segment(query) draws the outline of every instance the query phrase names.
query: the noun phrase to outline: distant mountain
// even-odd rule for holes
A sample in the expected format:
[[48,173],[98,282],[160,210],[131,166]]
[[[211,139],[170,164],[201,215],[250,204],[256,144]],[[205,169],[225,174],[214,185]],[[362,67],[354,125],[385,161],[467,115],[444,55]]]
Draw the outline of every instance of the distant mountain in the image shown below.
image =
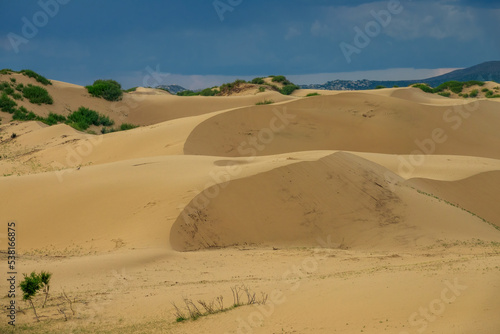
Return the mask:
[[365,90],[374,89],[378,86],[393,87],[393,86],[406,87],[415,83],[426,83],[433,87],[439,86],[441,84],[448,81],[468,81],[472,80],[485,81],[491,81],[500,82],[500,61],[491,61],[464,69],[453,71],[444,75],[443,75],[421,80],[382,81],[364,80],[357,80],[353,81],[347,80],[339,80],[329,81],[324,84],[300,85],[302,89],[338,90]]
[[168,90],[171,94],[176,94],[179,92],[186,91],[187,89],[181,86],[177,85],[162,85],[155,87],[160,89],[164,89]]
[[425,80],[426,83],[433,83],[438,85],[444,82],[449,81],[468,81],[472,80],[485,81],[491,81],[500,82],[500,61],[490,61],[474,66],[464,69],[458,70],[439,76],[431,78]]

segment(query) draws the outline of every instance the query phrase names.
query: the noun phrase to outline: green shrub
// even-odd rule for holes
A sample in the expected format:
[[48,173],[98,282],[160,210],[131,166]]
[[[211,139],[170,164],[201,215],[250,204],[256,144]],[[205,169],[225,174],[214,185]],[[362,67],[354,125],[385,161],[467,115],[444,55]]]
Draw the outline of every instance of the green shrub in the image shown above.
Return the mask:
[[438,95],[445,97],[450,97],[451,95],[451,93],[449,92],[439,92]]
[[435,88],[434,87],[434,92],[440,92],[446,90],[444,89],[448,89],[457,94],[461,93],[463,89],[464,83],[457,81],[449,81],[442,84]]
[[479,90],[475,89],[470,92],[470,97],[473,98],[477,97],[479,92]]
[[376,89],[384,89],[388,87],[381,85],[379,85],[374,88]]
[[38,82],[42,83],[44,85],[52,85],[52,82],[39,74],[31,70],[22,70],[18,73],[20,73],[31,78],[33,78]]
[[18,93],[14,93],[10,95],[16,100],[20,100],[22,99],[22,95]]
[[0,82],[0,91],[4,91],[5,89],[10,88],[10,85],[6,82]]
[[47,272],[42,271],[39,275],[33,272],[29,275],[24,274],[24,280],[20,283],[20,287],[23,293],[23,300],[29,301],[32,307],[36,317],[37,321],[39,321],[39,319],[34,305],[32,299],[38,292],[39,290],[43,288],[45,293],[45,299],[42,308],[44,307],[48,297],[50,281],[52,274]]
[[310,93],[306,95],[306,97],[317,96],[321,95],[320,94],[316,92],[312,93]]
[[44,103],[45,104],[53,104],[53,100],[45,88],[38,86],[34,86],[30,84],[27,85],[29,86],[24,87],[23,92],[23,96],[28,99],[31,103],[40,104]]
[[231,83],[224,83],[224,84],[220,86],[220,90],[219,94],[225,94],[230,93],[233,89],[246,82],[247,81],[243,80],[238,79]]
[[24,88],[24,85],[22,83],[18,84],[15,88],[16,90],[22,92]]
[[485,82],[473,80],[465,82],[464,81],[464,85],[467,89],[468,88],[475,85],[480,86],[484,86]]
[[123,92],[119,83],[113,80],[95,80],[93,85],[85,87],[92,96],[97,97],[101,97],[109,101],[120,101],[123,95]]
[[184,91],[178,92],[177,95],[180,96],[196,96],[200,95],[200,92],[195,92],[191,90],[186,90]]
[[468,88],[475,85],[482,86],[484,85],[484,82],[478,81],[469,81],[465,82],[453,81],[449,81],[440,85],[434,89],[434,92],[440,92],[446,89],[448,89],[457,94],[461,93],[464,87]]
[[265,105],[274,103],[274,101],[272,100],[265,100],[263,101],[257,102],[256,105]]
[[[124,90],[122,91],[127,93],[137,91],[135,90],[139,87],[133,87],[126,90]],[[159,88],[162,89],[164,88]],[[165,88],[164,90],[166,90]]]
[[258,91],[261,92],[265,92],[266,88],[261,86],[262,87],[259,87]]
[[10,78],[10,81],[14,83],[16,82],[16,78]]
[[43,118],[39,120],[46,124],[51,126],[59,123],[63,123],[67,120],[65,116],[57,114],[50,112],[47,118]]
[[488,92],[486,92],[485,97],[488,98],[500,98],[500,94],[496,94],[496,96],[493,91],[488,90]]
[[13,114],[13,119],[16,120],[25,121],[38,120],[39,118],[36,114],[32,112],[21,106],[20,108],[15,110]]
[[120,127],[120,131],[124,131],[136,128],[139,126],[127,123],[122,123]]
[[11,95],[14,93],[14,89],[11,87],[7,87],[4,89],[3,90],[6,94]]
[[97,126],[101,125],[106,126],[111,126],[115,123],[106,116],[100,114],[93,110],[84,107],[80,107],[77,111],[70,113],[67,118],[67,123],[71,126],[78,130],[83,131],[88,129],[92,124]]
[[0,98],[0,110],[7,112],[12,114],[15,110],[15,108],[17,105],[17,103],[15,101],[8,97],[9,96],[5,93],[2,93],[1,97]]
[[397,85],[394,85],[393,88],[399,88],[401,86]]
[[254,84],[264,84],[265,82],[263,78],[259,77],[252,79],[251,83]]
[[466,93],[462,95],[462,97],[467,98],[469,98],[469,94]]
[[204,96],[214,96],[220,93],[219,90],[215,89],[207,88],[203,90],[199,93],[199,95]]
[[490,90],[488,88],[484,88],[480,91],[484,92],[488,92]]
[[14,71],[10,69],[2,69],[1,71],[0,69],[0,74],[3,75],[7,75],[13,73]]
[[429,85],[425,84],[415,84],[411,86],[417,88],[418,88],[427,93],[433,93],[433,90]]
[[295,85],[291,84],[293,85],[287,85],[282,88],[280,92],[284,95],[289,95],[293,93],[296,90],[300,88],[299,86]]
[[272,82],[279,82],[277,83],[285,82],[287,80],[285,76],[281,75],[277,75],[279,76],[275,76],[272,78]]

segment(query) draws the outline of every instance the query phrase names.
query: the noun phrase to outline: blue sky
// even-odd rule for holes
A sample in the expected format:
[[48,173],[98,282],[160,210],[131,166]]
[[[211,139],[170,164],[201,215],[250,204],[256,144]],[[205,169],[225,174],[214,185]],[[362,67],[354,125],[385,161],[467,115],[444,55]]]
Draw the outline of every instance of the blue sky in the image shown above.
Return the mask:
[[[244,79],[273,74],[285,74],[297,83],[320,83],[336,79],[418,79],[491,60],[500,60],[500,1],[472,0],[400,0],[376,1],[348,0],[180,0],[122,1],[70,0],[13,1],[0,0],[0,68],[32,69],[52,79],[84,85],[99,79],[115,78],[125,87],[177,83],[192,89],[210,86],[238,78]],[[379,13],[385,21],[378,21],[372,13]]]

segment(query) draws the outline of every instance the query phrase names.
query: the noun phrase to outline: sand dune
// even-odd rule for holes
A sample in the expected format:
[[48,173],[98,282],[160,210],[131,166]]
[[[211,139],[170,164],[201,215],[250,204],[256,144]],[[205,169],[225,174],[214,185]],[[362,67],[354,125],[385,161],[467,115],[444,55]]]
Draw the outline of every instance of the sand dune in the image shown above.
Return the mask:
[[[500,153],[496,148],[500,143],[500,137],[496,125],[500,120],[497,103],[488,101],[479,101],[453,107],[449,106],[426,106],[412,101],[366,93],[349,92],[330,96],[320,96],[313,99],[302,99],[277,106],[258,106],[242,108],[218,115],[207,120],[194,129],[188,138],[184,147],[185,154],[232,156],[265,155],[297,151],[316,150],[337,150],[397,154],[430,154],[475,156],[499,159]],[[248,143],[249,136],[261,136],[253,146]]]
[[[213,247],[225,247],[233,245],[314,246],[319,238],[329,235],[339,247],[357,247],[374,250],[379,249],[396,249],[404,247],[422,246],[445,235],[457,240],[475,237],[484,239],[496,234],[493,228],[467,214],[449,208],[398,187],[392,192],[384,176],[389,172],[380,166],[346,153],[336,153],[317,161],[300,163],[275,169],[269,172],[221,185],[214,185],[194,199],[177,219],[172,229],[171,242],[174,248],[181,251]],[[436,226],[426,224],[428,217],[442,222]],[[396,175],[391,175],[390,179],[397,179]],[[484,206],[492,207],[490,202]],[[497,236],[491,240],[500,240]],[[211,194],[216,194],[211,200]]]
[[409,183],[427,192],[439,197],[474,213],[500,228],[500,210],[495,206],[500,195],[500,190],[498,186],[500,181],[500,170],[482,173],[454,182],[448,182],[436,180],[422,179],[412,179]]
[[[416,332],[421,327],[411,320],[412,314],[441,296],[448,283],[457,280],[467,288],[432,320],[425,320],[429,330],[441,333],[494,333],[498,326],[498,277],[500,234],[498,209],[500,173],[500,115],[497,101],[448,99],[407,88],[354,92],[320,92],[321,96],[305,97],[309,92],[299,91],[288,97],[275,92],[225,97],[178,97],[161,90],[138,88],[116,104],[87,96],[84,87],[58,82],[47,88],[56,101],[51,110],[64,111],[84,105],[109,115],[117,121],[144,125],[133,130],[96,135],[80,132],[64,124],[49,127],[39,122],[14,122],[0,125],[0,209],[2,220],[17,222],[19,273],[46,269],[54,274],[48,306],[40,311],[44,321],[36,324],[26,304],[19,300],[18,324],[29,324],[22,331],[64,333],[75,331],[122,333],[192,333],[301,333]],[[176,324],[172,302],[181,305],[183,298],[211,300],[223,294],[225,306],[232,305],[231,287],[242,284],[271,295],[268,304],[240,307],[196,320]],[[74,299],[75,315],[71,314],[61,294],[63,290]],[[50,109],[34,106],[30,109],[42,115]],[[273,105],[254,105],[265,99],[275,100]],[[26,77],[15,75],[18,82],[31,82]],[[254,322],[255,312],[260,312],[263,321]],[[1,280],[0,289],[7,291],[6,280]],[[67,322],[57,307],[67,310]],[[273,308],[272,312],[262,313],[262,307]]]

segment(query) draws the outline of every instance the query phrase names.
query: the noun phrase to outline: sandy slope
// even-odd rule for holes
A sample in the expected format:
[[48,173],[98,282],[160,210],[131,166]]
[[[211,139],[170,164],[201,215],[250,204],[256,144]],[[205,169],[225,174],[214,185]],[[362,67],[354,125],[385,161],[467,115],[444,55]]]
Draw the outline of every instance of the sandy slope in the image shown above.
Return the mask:
[[[31,84],[44,87],[53,98],[54,102],[52,105],[41,105],[31,104],[28,100],[16,101],[19,106],[23,106],[41,116],[46,116],[51,112],[66,115],[82,106],[95,110],[110,117],[118,126],[122,123],[130,123],[140,125],[149,125],[173,119],[197,115],[220,110],[251,105],[266,99],[271,99],[277,102],[294,99],[275,92],[267,92],[242,96],[217,98],[209,97],[182,97],[174,96],[164,90],[145,88],[138,88],[135,92],[125,93],[121,101],[112,102],[90,96],[84,87],[55,80],[51,80],[53,85],[44,86],[33,79],[21,74],[14,73],[9,75],[0,75],[0,80],[9,82],[10,78],[16,78],[16,84]],[[0,111],[2,119],[11,120],[11,115]]]
[[[44,321],[36,325],[26,304],[19,300],[18,324],[30,324],[18,330],[33,333],[100,333],[347,333],[374,332],[415,333],[424,328],[435,333],[496,333],[499,328],[500,231],[491,224],[500,226],[498,211],[500,163],[499,109],[497,101],[461,101],[425,95],[418,90],[402,88],[362,92],[345,92],[308,98],[275,96],[271,93],[219,98],[179,97],[146,88],[125,96],[124,100],[138,103],[127,111],[109,110],[125,116],[128,122],[147,125],[133,130],[96,136],[81,133],[65,125],[49,127],[37,122],[15,123],[0,125],[0,175],[11,174],[0,178],[0,209],[2,220],[17,222],[19,273],[44,269],[54,273],[48,307],[40,311]],[[183,298],[211,300],[223,294],[225,307],[232,305],[231,287],[242,284],[270,295],[266,305],[241,307],[194,321],[175,323],[173,302],[180,306]],[[63,105],[91,101],[111,107],[107,102],[83,96],[81,87],[55,82],[51,94],[60,96]],[[75,316],[61,296],[62,289],[72,298]],[[254,106],[262,98],[274,98],[276,105]],[[421,307],[432,308],[436,315],[420,316]],[[6,279],[0,280],[0,290],[7,291]],[[433,133],[438,127],[444,131],[438,136]],[[462,288],[450,290],[448,283]],[[3,322],[0,331],[8,332]]]
[[[337,150],[399,154],[419,154],[462,155],[495,158],[500,158],[500,152],[496,148],[500,143],[500,136],[497,129],[500,119],[498,104],[490,101],[476,101],[465,105],[451,106],[434,105],[430,106],[412,101],[370,93],[350,92],[335,95],[302,99],[277,106],[255,106],[237,109],[208,119],[193,130],[186,142],[184,150],[186,154],[218,155],[229,156],[247,156],[252,154],[265,155],[296,151],[315,150]],[[257,136],[258,142],[249,146],[248,136]],[[240,145],[247,142],[245,147]]]

